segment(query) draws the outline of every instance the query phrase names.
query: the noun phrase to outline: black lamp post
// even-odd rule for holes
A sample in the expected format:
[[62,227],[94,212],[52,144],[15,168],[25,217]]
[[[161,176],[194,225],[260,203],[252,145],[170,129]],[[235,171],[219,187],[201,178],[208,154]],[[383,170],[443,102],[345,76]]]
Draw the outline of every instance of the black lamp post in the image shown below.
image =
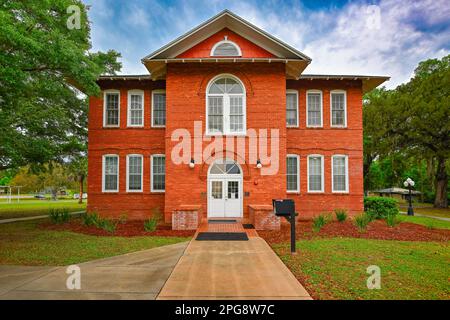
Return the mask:
[[415,184],[413,180],[409,178],[406,178],[408,179],[404,182],[404,186],[409,188],[409,203],[407,215],[410,216],[414,216],[414,213],[412,205],[412,188]]

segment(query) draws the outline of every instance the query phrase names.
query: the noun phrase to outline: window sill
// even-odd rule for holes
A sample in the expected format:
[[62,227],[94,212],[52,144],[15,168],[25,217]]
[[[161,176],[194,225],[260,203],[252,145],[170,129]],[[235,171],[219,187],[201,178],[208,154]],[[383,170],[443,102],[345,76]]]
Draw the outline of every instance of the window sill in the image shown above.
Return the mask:
[[325,127],[321,126],[306,126],[306,129],[322,129]]
[[165,126],[160,125],[162,126],[160,126],[152,125],[151,128],[156,129],[164,129],[167,127]]
[[164,194],[165,192],[165,190],[159,190],[161,191],[155,190],[151,190],[151,193],[154,194]]
[[106,129],[120,129],[120,125],[114,126],[109,125],[107,126],[104,125],[103,128]]
[[345,126],[330,126],[331,129],[346,129],[349,127]]
[[300,195],[300,191],[286,191],[286,194],[295,195]]
[[246,132],[244,133],[205,133],[205,136],[209,137],[224,136],[243,136],[243,137],[247,136]]

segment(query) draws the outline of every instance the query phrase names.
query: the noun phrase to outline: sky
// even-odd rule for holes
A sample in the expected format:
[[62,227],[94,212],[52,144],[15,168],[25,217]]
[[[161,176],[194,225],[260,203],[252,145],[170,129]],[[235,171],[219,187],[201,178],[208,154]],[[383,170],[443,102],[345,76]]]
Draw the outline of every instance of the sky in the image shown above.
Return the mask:
[[92,51],[103,51],[114,49],[122,54],[121,62],[123,66],[121,74],[148,74],[141,62],[142,58],[225,9],[229,10],[290,45],[312,58],[312,62],[303,73],[312,74],[336,74],[377,75],[390,76],[391,80],[386,83],[386,87],[393,88],[410,79],[417,64],[421,61],[432,58],[440,58],[450,53],[450,4],[448,0],[381,0],[377,1],[319,0],[293,0],[287,1],[265,0],[242,0],[238,1],[200,0],[86,0],[82,1],[90,6],[88,14],[91,24]]

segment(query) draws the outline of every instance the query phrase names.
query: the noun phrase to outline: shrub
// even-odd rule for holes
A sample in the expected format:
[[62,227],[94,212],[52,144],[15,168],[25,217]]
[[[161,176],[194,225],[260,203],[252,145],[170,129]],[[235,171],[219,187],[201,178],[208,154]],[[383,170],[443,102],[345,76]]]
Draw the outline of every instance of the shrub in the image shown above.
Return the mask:
[[116,229],[117,225],[117,221],[115,221],[108,219],[100,219],[98,222],[97,227],[102,229],[110,233],[114,233]]
[[337,221],[342,222],[346,220],[348,215],[346,209],[335,209],[334,211]]
[[355,217],[355,224],[360,232],[365,232],[367,228],[367,226],[372,220],[372,216],[368,213],[363,213]]
[[388,214],[386,218],[386,222],[389,227],[393,227],[399,223],[400,223],[400,221],[399,217],[395,214]]
[[392,198],[380,197],[365,197],[364,200],[364,208],[366,212],[370,212],[372,218],[377,219],[385,219],[389,215],[395,215],[399,213],[398,206],[396,200]]
[[323,214],[320,214],[320,215],[314,218],[313,219],[313,231],[318,232],[320,231],[322,227],[330,221],[330,216],[327,216]]
[[82,221],[82,223],[87,226],[97,226],[100,219],[100,218],[97,212],[88,213],[86,212],[81,215]]
[[152,217],[153,218],[151,218],[144,222],[144,230],[147,232],[152,232],[156,230],[158,222],[157,219],[156,219]]
[[51,222],[55,224],[59,224],[68,222],[70,218],[69,210],[67,208],[59,209],[52,208],[50,209],[49,210],[49,217]]

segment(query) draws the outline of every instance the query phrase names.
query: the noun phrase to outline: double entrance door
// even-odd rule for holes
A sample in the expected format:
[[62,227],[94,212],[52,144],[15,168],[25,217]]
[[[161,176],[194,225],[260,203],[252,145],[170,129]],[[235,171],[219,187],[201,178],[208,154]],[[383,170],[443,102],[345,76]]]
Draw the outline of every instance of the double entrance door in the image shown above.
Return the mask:
[[214,217],[231,218],[242,217],[242,179],[230,178],[224,178],[222,179],[209,179],[208,184],[208,217]]

